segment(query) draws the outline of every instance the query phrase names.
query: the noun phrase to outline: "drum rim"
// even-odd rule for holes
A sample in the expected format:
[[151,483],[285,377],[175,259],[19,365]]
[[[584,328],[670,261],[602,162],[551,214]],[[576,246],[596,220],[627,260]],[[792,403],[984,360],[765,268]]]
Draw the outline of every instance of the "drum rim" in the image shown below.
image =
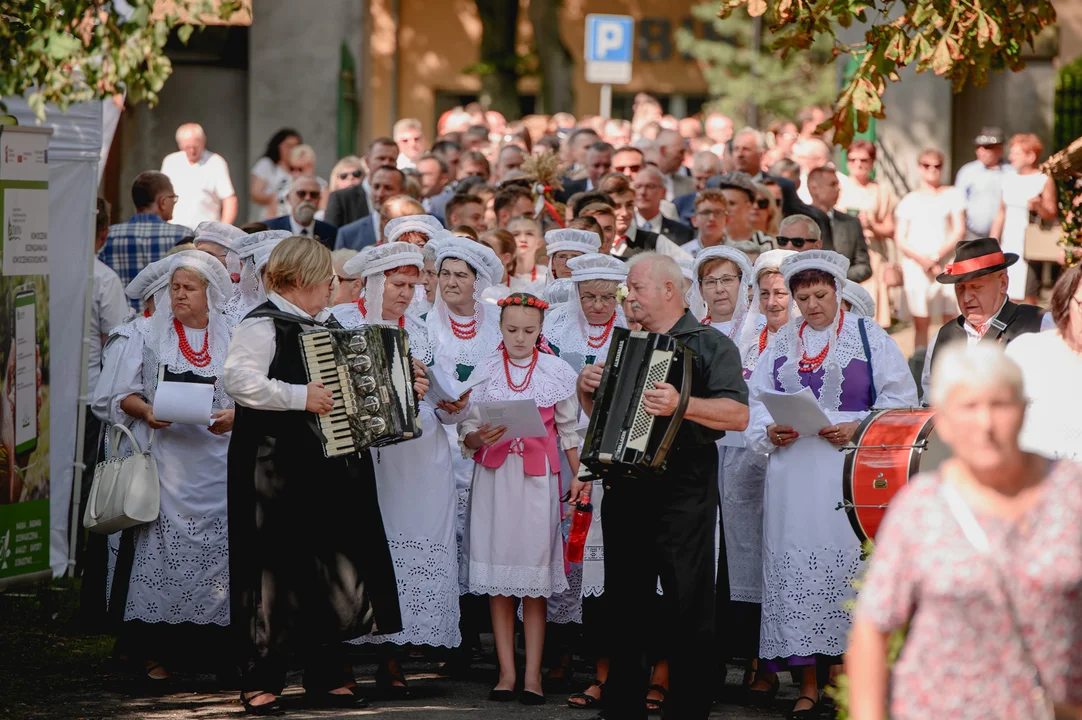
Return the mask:
[[[863,546],[864,542],[874,542],[861,523],[855,505],[852,483],[854,465],[860,450],[856,449],[846,454],[843,470],[843,498],[851,506],[844,508],[851,526]],[[859,446],[865,433],[875,419],[885,413],[895,410],[922,410],[926,408],[887,408],[889,409],[872,410],[861,422],[849,443]],[[936,416],[934,412],[928,415],[914,440],[914,444],[927,440],[934,429]],[[914,477],[919,469],[921,453],[914,448],[909,451],[908,478]]]

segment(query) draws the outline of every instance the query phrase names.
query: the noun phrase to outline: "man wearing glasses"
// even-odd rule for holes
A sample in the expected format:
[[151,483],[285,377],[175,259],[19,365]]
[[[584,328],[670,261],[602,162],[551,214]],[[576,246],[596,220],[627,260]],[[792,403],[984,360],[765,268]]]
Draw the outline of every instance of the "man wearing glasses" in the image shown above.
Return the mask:
[[662,172],[657,167],[649,166],[642,169],[631,183],[635,193],[636,223],[641,227],[665,237],[678,245],[682,245],[692,240],[695,232],[691,227],[663,215],[661,205],[666,196],[666,188]]
[[697,238],[680,247],[694,256],[703,249],[724,244],[726,227],[729,213],[727,200],[722,191],[715,189],[704,189],[695,196],[695,204],[691,222],[698,232]]
[[965,195],[966,240],[990,236],[993,223],[997,215],[1002,197],[1002,179],[1005,173],[1014,172],[1014,168],[1004,160],[1004,133],[999,127],[984,127],[974,140],[977,159],[964,165],[956,174],[955,187]]
[[294,235],[309,237],[316,239],[329,249],[334,250],[337,233],[337,229],[334,225],[315,219],[315,214],[319,204],[321,195],[321,188],[317,178],[311,175],[299,175],[293,179],[287,198],[291,208],[291,214],[267,220],[268,229],[288,230]]

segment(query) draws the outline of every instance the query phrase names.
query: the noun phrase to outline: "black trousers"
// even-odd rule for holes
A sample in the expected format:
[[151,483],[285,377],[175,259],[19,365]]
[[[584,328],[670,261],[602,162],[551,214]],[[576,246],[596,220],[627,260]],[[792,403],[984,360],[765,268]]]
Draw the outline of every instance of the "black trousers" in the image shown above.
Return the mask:
[[[299,651],[297,660],[303,668],[303,686],[306,692],[316,694],[325,693],[343,686],[348,680],[352,680],[352,672],[345,669],[349,661],[347,648],[341,643],[330,643],[322,645],[305,647]],[[289,656],[282,652],[270,651],[257,658],[242,674],[242,692],[265,691],[280,695],[285,687],[286,675],[292,663]]]
[[[653,479],[617,478],[606,484],[602,513],[605,541],[605,595],[609,607],[611,663],[606,689],[607,717],[611,720],[646,720],[645,698],[649,682],[648,650],[652,627],[661,629],[663,646],[670,665],[670,691],[666,701],[666,716],[674,720],[705,720],[710,713],[713,671],[715,594],[714,532],[718,502],[716,449],[712,444],[707,451],[685,453],[681,459],[684,469]],[[656,598],[656,582],[660,576],[664,596]]]

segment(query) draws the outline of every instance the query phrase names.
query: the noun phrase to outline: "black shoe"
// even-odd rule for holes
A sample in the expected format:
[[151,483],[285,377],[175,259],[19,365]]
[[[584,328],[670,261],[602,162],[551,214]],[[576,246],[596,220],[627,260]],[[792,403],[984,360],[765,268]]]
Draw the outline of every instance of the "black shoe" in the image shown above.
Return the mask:
[[369,704],[367,698],[355,696],[352,691],[348,694],[325,692],[306,692],[304,698],[305,706],[313,708],[358,709],[368,708]]
[[391,699],[407,699],[410,695],[410,690],[408,684],[400,670],[398,674],[393,673],[386,664],[380,664],[376,671],[375,678],[377,688],[383,697]]
[[801,710],[792,710],[787,715],[787,720],[811,720],[820,716],[820,711],[819,700],[805,695],[802,695],[797,698],[797,703],[801,700],[807,700],[813,703],[812,707]]
[[519,701],[521,705],[533,706],[544,705],[546,701],[545,696],[529,691],[523,690],[519,696]]
[[745,704],[751,707],[763,708],[767,708],[772,705],[780,687],[780,679],[775,675],[774,679],[767,690],[759,690],[748,687],[745,691]]
[[494,702],[511,702],[515,700],[516,694],[514,690],[500,689],[494,689],[489,693],[488,700]]
[[273,694],[268,692],[260,692],[253,694],[249,697],[242,691],[240,694],[241,701],[245,711],[248,714],[259,716],[267,716],[280,714],[283,710],[277,698],[273,702],[257,705],[252,705],[250,701],[264,694]]

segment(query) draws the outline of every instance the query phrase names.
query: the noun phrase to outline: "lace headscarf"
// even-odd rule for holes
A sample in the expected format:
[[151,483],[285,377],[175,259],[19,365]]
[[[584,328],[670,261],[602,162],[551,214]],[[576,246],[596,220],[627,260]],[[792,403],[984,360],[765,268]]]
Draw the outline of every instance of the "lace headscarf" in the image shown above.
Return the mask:
[[740,273],[739,285],[734,300],[734,308],[729,335],[731,339],[738,338],[744,319],[748,312],[749,304],[749,291],[753,281],[753,274],[752,265],[747,255],[738,249],[726,246],[713,246],[702,250],[696,255],[693,270],[692,290],[702,302],[700,275],[701,268],[709,260],[720,259],[729,261],[736,265]]
[[867,318],[874,319],[876,314],[876,305],[875,301],[869,292],[858,283],[848,280],[847,279],[842,289],[841,297],[845,300],[849,302],[852,310],[855,314]]
[[422,233],[426,238],[429,242],[435,234],[444,230],[439,220],[433,216],[425,214],[417,214],[398,217],[388,221],[384,228],[385,243],[397,242],[404,234],[412,232]]
[[[454,259],[464,261],[475,274],[472,295],[474,302],[474,319],[479,326],[483,325],[487,316],[498,318],[498,312],[493,305],[483,302],[482,295],[486,289],[498,284],[504,270],[502,262],[493,250],[487,245],[468,239],[452,236],[440,238],[436,258],[436,271],[440,271],[445,260]],[[450,327],[450,312],[442,298],[442,291],[437,290],[433,309],[430,314],[430,325],[435,327],[435,341],[439,344],[452,342],[453,334]],[[485,305],[489,306],[486,312]]]
[[140,271],[125,288],[125,293],[128,298],[139,300],[145,305],[152,297],[157,308],[160,301],[158,295],[168,288],[170,276],[169,269],[173,257],[169,256],[149,264]]
[[[842,369],[836,358],[837,326],[841,307],[841,291],[844,286],[849,265],[848,259],[836,252],[824,250],[809,250],[784,258],[779,267],[792,294],[790,282],[793,276],[803,271],[812,269],[824,271],[833,277],[837,300],[837,312],[824,330],[827,334],[827,354],[822,366],[824,370],[823,384],[819,394],[821,404],[825,410],[836,411],[840,405],[842,378]],[[778,380],[786,393],[797,393],[803,388],[799,378],[799,363],[806,350],[800,336],[800,328],[804,322],[803,318],[791,316],[783,331],[784,336],[778,346],[786,346],[786,360],[778,372]]]
[[365,304],[366,308],[366,320],[371,324],[385,324],[382,315],[384,285],[387,272],[401,267],[414,267],[423,272],[423,256],[420,248],[407,242],[391,242],[372,247],[371,250],[363,255],[359,254],[344,263],[343,270],[350,275],[359,275],[366,280]]
[[225,266],[230,276],[232,282],[239,282],[241,265],[240,258],[235,245],[237,241],[248,236],[246,232],[230,224],[214,221],[205,221],[198,224],[194,229],[195,235],[193,243],[197,245],[202,242],[217,244],[226,250]]
[[268,252],[282,240],[291,236],[290,231],[280,230],[268,230],[247,235],[234,243],[241,264],[240,277],[240,298],[239,305],[245,315],[250,310],[266,301],[266,294],[263,288],[259,270],[251,260],[264,251]]
[[[758,275],[763,269],[770,268],[778,269],[785,258],[797,254],[795,250],[777,249],[762,253],[756,260],[752,268],[752,279],[749,310],[739,333],[737,343],[745,368],[749,367],[749,358],[754,355],[757,360],[759,336],[765,323],[765,318],[761,311],[759,298],[760,290]],[[790,293],[789,312],[788,318],[793,318],[798,315],[798,311]],[[754,360],[749,368],[754,369]]]
[[[164,290],[155,295],[156,310],[151,320],[152,337],[158,338],[156,352],[159,362],[178,372],[190,371],[201,376],[214,377],[220,374],[228,348],[231,333],[229,323],[222,310],[232,293],[232,283],[226,270],[215,257],[200,251],[184,251],[169,257],[168,281]],[[208,311],[207,346],[212,359],[210,364],[202,368],[192,365],[179,350],[179,337],[174,324],[175,317],[170,296],[169,285],[175,273],[181,269],[190,269],[207,281],[206,294]]]

